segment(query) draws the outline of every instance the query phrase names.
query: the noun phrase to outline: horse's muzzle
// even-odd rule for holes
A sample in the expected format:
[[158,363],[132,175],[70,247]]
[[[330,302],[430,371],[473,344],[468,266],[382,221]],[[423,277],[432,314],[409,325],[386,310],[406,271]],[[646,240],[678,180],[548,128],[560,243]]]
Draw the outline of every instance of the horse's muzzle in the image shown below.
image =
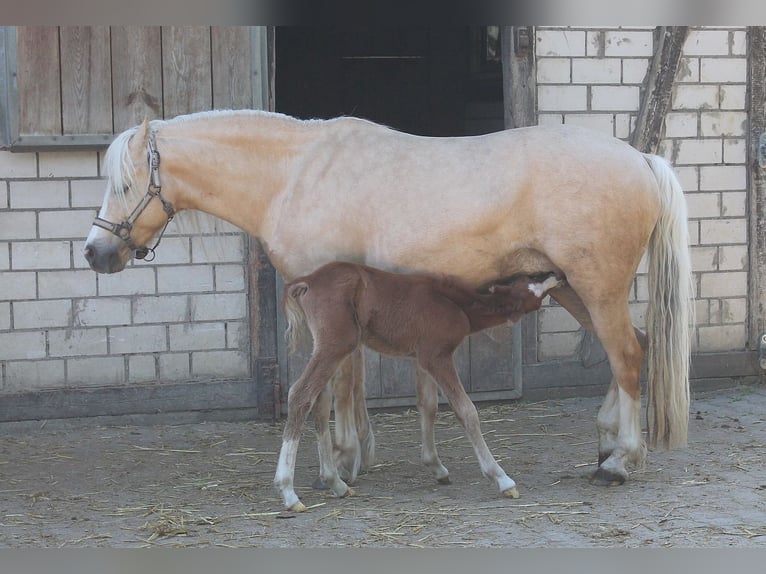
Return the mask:
[[123,256],[120,249],[116,249],[110,246],[104,246],[101,241],[96,240],[92,243],[85,244],[83,254],[92,270],[98,273],[103,273],[107,274],[121,271],[126,267],[127,258]]

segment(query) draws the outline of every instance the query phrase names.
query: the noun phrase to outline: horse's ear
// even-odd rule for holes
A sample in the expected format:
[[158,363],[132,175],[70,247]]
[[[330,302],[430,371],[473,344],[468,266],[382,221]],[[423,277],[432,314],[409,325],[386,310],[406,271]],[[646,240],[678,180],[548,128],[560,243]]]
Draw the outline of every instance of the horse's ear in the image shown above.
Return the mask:
[[140,143],[141,147],[143,148],[147,147],[150,133],[150,125],[149,121],[148,116],[145,116],[143,121],[141,125],[139,125],[136,133],[134,137],[136,142]]

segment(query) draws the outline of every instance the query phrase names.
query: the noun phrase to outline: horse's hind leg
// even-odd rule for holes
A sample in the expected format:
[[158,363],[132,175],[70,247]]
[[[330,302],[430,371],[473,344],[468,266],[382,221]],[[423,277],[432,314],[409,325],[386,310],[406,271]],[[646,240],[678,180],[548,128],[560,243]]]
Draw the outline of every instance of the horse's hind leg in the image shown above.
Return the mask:
[[423,464],[430,469],[439,483],[450,484],[449,471],[443,465],[438,455],[435,443],[434,429],[435,421],[438,410],[438,390],[435,382],[427,372],[418,364],[416,378],[416,385],[417,405],[420,415],[422,442],[421,451]]

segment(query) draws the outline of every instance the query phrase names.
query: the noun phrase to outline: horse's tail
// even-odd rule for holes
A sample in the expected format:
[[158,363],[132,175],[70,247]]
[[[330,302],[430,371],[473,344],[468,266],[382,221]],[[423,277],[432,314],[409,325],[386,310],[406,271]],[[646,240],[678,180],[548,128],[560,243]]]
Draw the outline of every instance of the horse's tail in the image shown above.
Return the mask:
[[289,350],[293,353],[299,347],[302,340],[307,337],[308,331],[305,313],[299,299],[309,290],[308,284],[304,282],[294,282],[285,285],[283,296],[283,307],[287,325],[285,335]]
[[649,269],[648,273],[649,299],[647,319],[648,351],[647,412],[648,442],[653,448],[660,442],[666,449],[686,445],[689,414],[689,376],[691,341],[691,328],[694,321],[693,284],[688,243],[687,210],[682,188],[670,165],[664,158],[646,154],[646,158],[656,178],[661,202],[660,214],[649,242]]

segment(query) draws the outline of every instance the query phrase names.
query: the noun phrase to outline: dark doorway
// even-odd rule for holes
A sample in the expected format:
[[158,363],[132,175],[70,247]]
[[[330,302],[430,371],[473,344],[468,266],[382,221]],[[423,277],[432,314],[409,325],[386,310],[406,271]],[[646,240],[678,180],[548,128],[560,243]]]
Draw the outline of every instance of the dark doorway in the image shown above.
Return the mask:
[[493,27],[425,28],[361,28],[276,27],[276,48],[275,99],[276,111],[302,118],[327,118],[349,115],[366,118],[406,132],[431,136],[471,135],[503,129],[502,88],[498,29]]

